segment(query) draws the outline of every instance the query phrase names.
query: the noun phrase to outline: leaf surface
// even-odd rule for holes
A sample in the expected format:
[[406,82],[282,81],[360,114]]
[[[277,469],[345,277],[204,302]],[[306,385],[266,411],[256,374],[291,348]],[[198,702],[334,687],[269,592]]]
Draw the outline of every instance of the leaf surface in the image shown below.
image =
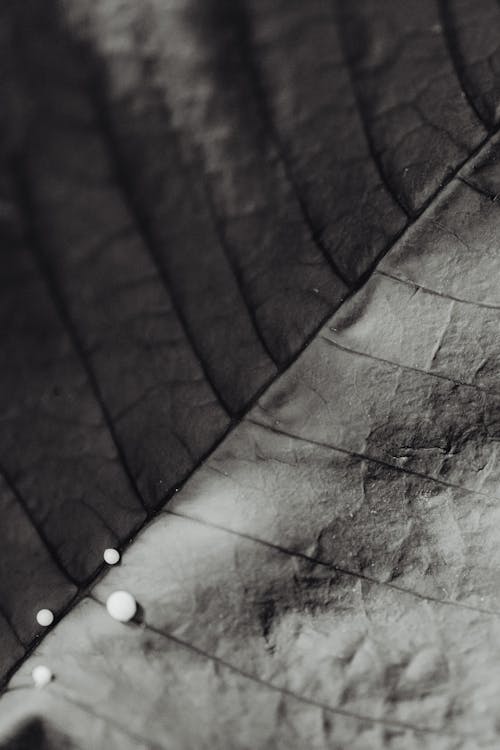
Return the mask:
[[[7,522],[0,564],[1,669],[9,676],[40,634],[33,616],[42,605],[67,615],[15,674],[0,703],[6,745],[37,736],[38,747],[158,747],[471,748],[496,746],[499,665],[493,644],[498,640],[497,450],[498,186],[497,98],[494,42],[479,46],[473,28],[491,28],[500,11],[490,3],[382,3],[272,2],[86,3],[69,0],[57,6],[6,5],[1,17],[9,105],[3,127],[1,321],[4,363],[0,369],[2,512]],[[129,588],[142,606],[143,628],[112,623],[102,606],[109,591]],[[94,587],[105,546],[123,546],[150,519],[117,568]],[[42,696],[29,688],[31,667],[43,659],[58,677]]]

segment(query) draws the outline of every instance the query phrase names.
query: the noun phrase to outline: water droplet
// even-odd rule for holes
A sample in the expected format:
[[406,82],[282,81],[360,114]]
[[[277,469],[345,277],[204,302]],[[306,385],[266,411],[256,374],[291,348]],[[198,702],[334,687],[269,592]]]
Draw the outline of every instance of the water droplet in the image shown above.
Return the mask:
[[36,687],[42,688],[51,682],[53,676],[52,672],[48,666],[42,665],[37,665],[32,671],[32,678],[34,683]]
[[137,605],[133,596],[128,592],[119,590],[112,593],[108,598],[106,604],[107,611],[113,619],[122,622],[128,622],[135,616],[137,609]]
[[111,548],[106,548],[103,554],[103,557],[106,563],[110,565],[116,565],[120,560],[120,554],[117,549]]
[[40,609],[36,615],[36,619],[39,625],[46,627],[50,626],[54,620],[54,616],[51,610],[47,609]]

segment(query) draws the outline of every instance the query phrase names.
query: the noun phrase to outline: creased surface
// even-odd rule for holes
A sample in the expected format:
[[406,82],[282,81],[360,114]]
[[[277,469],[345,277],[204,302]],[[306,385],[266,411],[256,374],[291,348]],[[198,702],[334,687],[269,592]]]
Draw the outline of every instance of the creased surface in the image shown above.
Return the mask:
[[[494,748],[498,740],[498,367],[498,145],[494,39],[479,45],[476,28],[492,29],[499,11],[492,3],[289,3],[118,3],[66,1],[57,5],[7,3],[1,11],[2,63],[9,105],[2,119],[0,322],[4,360],[0,370],[0,498],[5,526],[0,563],[0,669],[8,676],[35,642],[37,608],[66,612],[99,569],[104,547],[122,545],[145,524],[118,568],[90,590],[15,674],[0,702],[0,731],[4,747]],[[110,620],[102,606],[108,592],[128,588],[141,604],[143,624],[124,626]],[[40,661],[50,664],[57,678],[42,694],[30,688],[30,669]],[[164,502],[194,470],[187,484],[159,514]]]

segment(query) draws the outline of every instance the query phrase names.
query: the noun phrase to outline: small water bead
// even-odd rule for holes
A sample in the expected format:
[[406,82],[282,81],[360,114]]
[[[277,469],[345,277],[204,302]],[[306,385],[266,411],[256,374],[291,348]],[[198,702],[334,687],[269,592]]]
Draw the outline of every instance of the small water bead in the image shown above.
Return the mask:
[[133,619],[137,611],[137,605],[135,599],[129,592],[120,590],[112,593],[108,598],[106,604],[107,611],[112,618],[121,622],[127,622]]
[[36,619],[39,625],[44,627],[48,627],[52,624],[54,620],[54,616],[51,610],[47,609],[40,609],[36,615]]
[[52,672],[48,666],[42,665],[37,665],[32,671],[32,678],[35,686],[39,688],[43,688],[51,682],[53,676]]
[[113,565],[117,564],[120,560],[120,554],[117,549],[111,548],[106,548],[103,554],[104,561],[109,565]]

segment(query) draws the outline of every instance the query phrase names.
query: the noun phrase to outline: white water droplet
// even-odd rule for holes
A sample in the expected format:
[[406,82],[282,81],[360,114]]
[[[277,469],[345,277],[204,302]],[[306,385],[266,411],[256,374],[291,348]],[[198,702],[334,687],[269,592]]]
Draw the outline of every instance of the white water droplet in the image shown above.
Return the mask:
[[120,560],[120,554],[117,549],[111,548],[106,548],[103,554],[104,561],[109,565],[113,565],[117,564]]
[[133,596],[128,592],[119,590],[112,593],[107,599],[106,606],[108,612],[112,618],[121,622],[128,622],[135,616],[137,609],[137,605]]
[[36,619],[39,625],[46,627],[50,626],[54,620],[54,616],[51,610],[47,609],[42,609],[37,612]]
[[51,682],[53,676],[52,672],[48,666],[42,665],[37,665],[32,671],[32,678],[34,683],[36,687],[43,688]]

